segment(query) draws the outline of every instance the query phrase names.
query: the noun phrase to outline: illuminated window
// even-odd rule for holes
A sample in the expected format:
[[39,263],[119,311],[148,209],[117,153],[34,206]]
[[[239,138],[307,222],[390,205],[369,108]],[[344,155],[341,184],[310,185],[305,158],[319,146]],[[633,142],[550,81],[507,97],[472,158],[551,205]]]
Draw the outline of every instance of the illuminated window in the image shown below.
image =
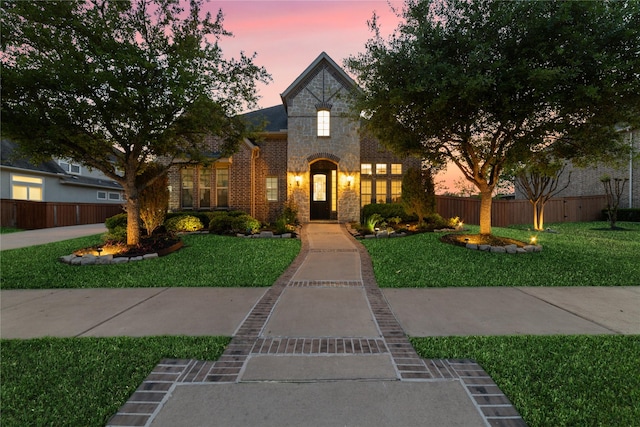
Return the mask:
[[402,181],[401,180],[393,179],[395,180],[391,180],[391,201],[394,203],[400,202],[401,194]]
[[229,203],[228,201],[229,197],[229,168],[222,168],[220,169],[216,169],[216,193],[217,207],[228,207]]
[[377,180],[376,185],[376,192],[375,197],[376,203],[381,204],[386,203],[387,199],[387,181],[385,180]]
[[372,173],[372,164],[361,164],[361,174],[364,175],[371,175]]
[[326,137],[330,136],[330,112],[327,110],[319,110],[317,113],[317,136],[322,137]]
[[395,163],[391,165],[391,174],[395,175],[399,175],[402,174],[402,164],[395,164]]
[[372,201],[372,180],[368,179],[361,179],[361,207],[365,207],[363,206],[370,204]]
[[266,180],[266,192],[267,200],[270,201],[278,201],[278,181],[277,177],[267,177]]
[[17,175],[11,175],[11,184],[12,198],[20,200],[43,201],[43,179],[41,178]]
[[207,208],[211,207],[211,184],[212,174],[211,169],[201,169],[199,175],[199,189],[198,187],[199,195],[199,208]]
[[313,177],[313,201],[323,201],[321,202],[327,201],[327,193],[326,184],[327,178],[325,174],[314,174]]
[[380,175],[384,175],[387,174],[387,164],[378,164],[380,163],[376,164],[376,174]]
[[193,208],[194,186],[194,181],[195,169],[191,168],[181,169],[181,208]]

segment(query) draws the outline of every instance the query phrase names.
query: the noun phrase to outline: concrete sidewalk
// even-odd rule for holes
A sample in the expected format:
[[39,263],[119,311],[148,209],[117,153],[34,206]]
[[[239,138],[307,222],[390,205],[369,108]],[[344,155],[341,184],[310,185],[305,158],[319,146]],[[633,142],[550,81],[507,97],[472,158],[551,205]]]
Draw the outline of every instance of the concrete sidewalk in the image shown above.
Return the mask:
[[14,249],[49,243],[97,234],[105,233],[107,230],[103,222],[96,224],[92,224],[73,226],[57,227],[33,230],[28,230],[12,233],[0,234],[0,250],[5,250]]
[[113,426],[288,425],[415,425],[452,426],[525,425],[521,418],[483,368],[468,360],[423,360],[414,352],[406,336],[545,334],[640,334],[640,287],[384,289],[378,289],[367,252],[338,224],[310,224],[302,228],[302,252],[271,288],[174,288],[14,290],[1,291],[0,335],[4,338],[27,338],[45,336],[233,335],[233,340],[218,361],[163,360],[108,424]]

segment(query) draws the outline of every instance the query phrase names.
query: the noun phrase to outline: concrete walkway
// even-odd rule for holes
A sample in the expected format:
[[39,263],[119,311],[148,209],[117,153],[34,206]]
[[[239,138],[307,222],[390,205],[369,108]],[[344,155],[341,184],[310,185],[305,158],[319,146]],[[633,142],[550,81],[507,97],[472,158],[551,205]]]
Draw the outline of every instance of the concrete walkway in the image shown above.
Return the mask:
[[481,367],[469,360],[420,360],[405,336],[445,335],[558,334],[640,334],[640,287],[395,289],[379,290],[367,252],[340,225],[313,223],[302,228],[302,252],[272,287],[265,289],[178,288],[38,290],[1,291],[0,333],[3,338],[27,338],[50,335],[59,336],[230,335],[234,338],[219,361],[163,360],[110,421],[110,425],[154,426],[185,425],[368,425],[461,425],[466,426],[525,425],[513,407]]
[[26,247],[60,241],[86,236],[105,233],[107,230],[103,222],[96,224],[91,224],[74,226],[58,227],[23,231],[14,233],[0,234],[0,250],[6,250]]

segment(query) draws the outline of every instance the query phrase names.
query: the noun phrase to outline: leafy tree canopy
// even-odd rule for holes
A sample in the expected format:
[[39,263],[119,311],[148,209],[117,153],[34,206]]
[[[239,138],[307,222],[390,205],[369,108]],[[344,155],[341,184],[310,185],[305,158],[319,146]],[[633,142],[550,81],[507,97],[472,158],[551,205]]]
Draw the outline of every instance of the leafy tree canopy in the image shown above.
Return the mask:
[[633,1],[575,1],[408,0],[401,13],[404,21],[387,40],[381,38],[375,14],[369,24],[375,36],[368,41],[365,52],[349,58],[345,65],[356,74],[362,90],[354,95],[357,110],[365,112],[368,129],[389,147],[400,153],[418,153],[436,163],[453,162],[480,191],[483,201],[481,209],[481,233],[490,234],[491,195],[505,166],[527,159],[532,153],[552,147],[556,156],[585,162],[620,155],[619,135],[614,124],[638,122],[640,100],[640,3]]
[[44,158],[54,156],[69,158],[100,170],[124,187],[129,215],[128,244],[135,244],[139,234],[138,223],[138,193],[164,172],[144,174],[146,167],[153,158],[164,158],[166,165],[177,156],[200,160],[207,149],[204,144],[207,136],[217,137],[219,154],[228,155],[235,151],[246,129],[236,114],[245,106],[254,106],[257,99],[255,81],[267,82],[270,78],[265,69],[254,64],[255,56],[240,55],[240,59],[224,59],[219,43],[222,37],[232,35],[223,28],[223,14],[220,10],[215,18],[203,11],[203,0],[190,0],[185,8],[180,0],[75,0],[32,2],[3,0],[1,5],[2,19],[2,134],[20,143],[24,152]]

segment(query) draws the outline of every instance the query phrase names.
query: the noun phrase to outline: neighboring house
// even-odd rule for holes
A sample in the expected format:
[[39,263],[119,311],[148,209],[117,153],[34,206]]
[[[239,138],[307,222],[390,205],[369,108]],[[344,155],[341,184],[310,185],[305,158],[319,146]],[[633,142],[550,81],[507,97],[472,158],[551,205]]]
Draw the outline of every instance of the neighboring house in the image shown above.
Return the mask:
[[[566,184],[567,178],[570,181],[566,189],[558,193],[556,197],[576,197],[604,195],[605,193],[601,178],[606,175],[614,179],[627,179],[620,202],[620,208],[640,208],[640,129],[620,131],[624,133],[623,139],[633,150],[628,159],[622,159],[623,166],[616,168],[602,165],[583,168],[579,168],[569,165],[561,176],[558,188],[562,188]],[[523,194],[517,191],[516,199],[526,198]]]
[[211,139],[212,164],[196,165],[178,162],[169,172],[170,196],[170,210],[186,210],[240,209],[262,221],[274,221],[281,213],[286,202],[291,199],[297,206],[301,223],[316,220],[360,221],[360,207],[370,203],[387,203],[399,200],[403,174],[411,167],[420,167],[420,160],[415,158],[399,158],[383,148],[376,140],[360,135],[358,123],[347,116],[349,108],[346,95],[356,87],[356,83],[324,52],[280,95],[284,104],[248,113],[244,116],[249,123],[264,123],[264,129],[255,140],[245,139],[241,144],[239,151],[229,158],[216,158],[215,140]]
[[8,140],[2,140],[0,154],[1,158],[0,167],[0,198],[10,200],[26,200],[31,201],[106,204],[122,204],[124,199],[124,193],[121,186],[98,171],[89,169],[85,166],[62,159],[54,159],[36,165],[28,159],[17,157],[16,152],[17,144]]

